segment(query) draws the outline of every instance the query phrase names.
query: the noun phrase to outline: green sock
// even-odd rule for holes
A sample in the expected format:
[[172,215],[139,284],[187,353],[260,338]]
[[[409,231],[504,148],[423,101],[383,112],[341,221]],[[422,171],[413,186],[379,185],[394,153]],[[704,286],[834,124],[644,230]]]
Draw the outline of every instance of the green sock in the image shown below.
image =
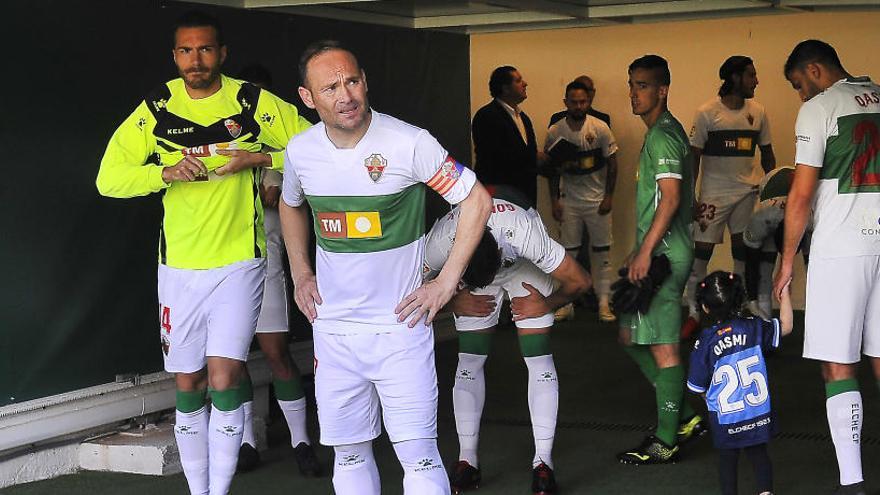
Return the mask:
[[239,383],[238,389],[241,397],[241,402],[244,403],[253,401],[253,392],[252,383],[249,376],[246,374],[244,374],[241,379]]
[[459,332],[458,340],[459,342],[459,352],[462,353],[487,356],[489,354],[492,334],[488,333],[472,332]]
[[200,390],[190,391],[176,391],[176,409],[183,413],[191,413],[197,411],[203,407],[206,402],[206,392],[205,388]]
[[638,366],[651,385],[654,386],[657,378],[658,370],[654,359],[649,347],[645,345],[631,345],[629,346],[623,346],[623,349]]
[[[623,346],[624,350],[639,367],[643,374],[654,387],[656,385],[658,370],[652,354],[651,354],[649,346],[641,345],[633,345],[629,346]],[[689,419],[697,413],[693,408],[688,400],[682,398],[680,419]]]
[[659,369],[657,375],[655,388],[658,417],[656,436],[661,440],[669,445],[675,445],[681,412],[681,405],[684,393],[684,368],[680,365]]
[[292,401],[297,400],[305,396],[302,384],[301,377],[297,375],[288,380],[283,380],[277,379],[273,380],[273,385],[275,393],[276,399],[284,401]]
[[549,342],[549,332],[541,334],[520,335],[519,340],[521,351],[523,357],[530,357],[541,356],[551,354]]
[[209,393],[211,397],[212,406],[222,411],[233,411],[239,408],[242,403],[241,398],[241,394],[237,386],[229,389],[221,391],[209,388]]
[[826,398],[830,398],[837,395],[847,392],[860,390],[859,389],[858,381],[854,378],[846,379],[826,383],[825,387],[826,391]]

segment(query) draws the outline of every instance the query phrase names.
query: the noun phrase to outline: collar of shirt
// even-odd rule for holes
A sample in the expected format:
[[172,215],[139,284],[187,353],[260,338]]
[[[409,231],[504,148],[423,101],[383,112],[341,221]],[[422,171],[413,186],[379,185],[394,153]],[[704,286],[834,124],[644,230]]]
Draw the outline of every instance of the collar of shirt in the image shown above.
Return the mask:
[[511,106],[502,100],[498,98],[494,99],[505,109],[510,116],[516,120],[520,119],[521,110],[518,106],[515,108]]
[[510,116],[513,120],[524,142],[528,142],[526,129],[520,115],[522,112],[518,107],[514,108],[509,105],[497,97],[495,100],[501,105]]

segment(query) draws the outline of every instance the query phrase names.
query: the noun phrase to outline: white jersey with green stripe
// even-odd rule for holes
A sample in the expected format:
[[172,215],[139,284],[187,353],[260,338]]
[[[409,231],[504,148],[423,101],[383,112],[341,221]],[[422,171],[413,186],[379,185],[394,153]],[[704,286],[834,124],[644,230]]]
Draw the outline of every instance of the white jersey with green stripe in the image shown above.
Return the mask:
[[[505,276],[505,270],[513,266],[517,259],[523,258],[534,264],[542,271],[549,274],[560,266],[566,254],[564,247],[551,238],[546,231],[544,224],[537,211],[532,208],[527,209],[504,199],[494,198],[492,211],[487,223],[493,237],[501,250],[502,265],[495,279]],[[437,220],[428,233],[423,273],[426,279],[431,279],[441,270],[449,256],[455,238],[460,212],[460,208],[455,208],[448,214]]]
[[880,138],[880,88],[866,76],[841,80],[803,104],[799,112],[796,124],[796,164],[821,168],[813,206],[814,226],[810,257],[827,258],[872,255],[880,255]]
[[329,140],[323,122],[295,137],[286,149],[282,197],[287,206],[298,207],[306,200],[311,208],[317,240],[316,259],[316,278],[323,302],[318,308],[313,330],[326,333],[347,334],[407,331],[406,323],[399,323],[394,310],[398,303],[420,285],[425,233],[425,185],[437,191],[449,203],[456,204],[465,199],[476,182],[475,173],[454,160],[429,132],[373,110],[369,129],[354,148],[340,150]]
[[[217,151],[238,149],[257,153],[265,147],[281,150],[295,134],[312,125],[299,115],[295,106],[247,82],[221,76],[221,88],[215,93],[199,100],[189,97],[183,79],[174,79],[152,90],[114,133],[102,159],[96,183],[100,193],[109,197],[126,198],[161,192],[164,210],[159,246],[159,262],[173,268],[188,269],[213,269],[241,261],[265,256],[265,238],[263,230],[263,212],[258,193],[260,172],[253,168],[220,177],[213,171],[231,159]],[[164,183],[161,170],[180,161],[185,155],[198,157],[210,173],[192,182]],[[274,170],[283,167],[283,152],[269,152]]]
[[696,113],[690,135],[690,145],[702,150],[702,159],[701,174],[699,178],[700,192],[702,198],[712,198],[729,195],[740,196],[754,189],[764,174],[755,159],[756,147],[771,144],[770,127],[764,107],[752,99],[746,99],[742,108],[734,110],[727,107],[718,96],[700,106]]

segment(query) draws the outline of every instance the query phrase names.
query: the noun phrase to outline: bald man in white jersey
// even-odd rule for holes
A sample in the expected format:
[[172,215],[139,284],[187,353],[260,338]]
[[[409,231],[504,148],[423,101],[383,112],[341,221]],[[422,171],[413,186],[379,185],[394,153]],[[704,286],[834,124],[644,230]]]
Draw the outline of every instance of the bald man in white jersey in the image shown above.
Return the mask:
[[[449,495],[450,487],[436,443],[437,391],[431,323],[438,310],[450,300],[487,223],[492,201],[471,170],[459,163],[426,131],[369,108],[366,76],[352,53],[331,40],[311,44],[300,59],[300,96],[306,105],[317,110],[322,122],[288,144],[280,214],[294,282],[296,303],[314,325],[315,385],[322,444],[335,447],[333,482],[336,495],[379,495],[379,474],[372,451],[372,442],[381,432],[379,411],[404,472],[403,488],[406,495]],[[424,210],[425,184],[463,212],[451,257],[435,280],[421,285],[421,272],[425,239]],[[306,200],[311,208],[317,241],[315,274],[308,263]]]

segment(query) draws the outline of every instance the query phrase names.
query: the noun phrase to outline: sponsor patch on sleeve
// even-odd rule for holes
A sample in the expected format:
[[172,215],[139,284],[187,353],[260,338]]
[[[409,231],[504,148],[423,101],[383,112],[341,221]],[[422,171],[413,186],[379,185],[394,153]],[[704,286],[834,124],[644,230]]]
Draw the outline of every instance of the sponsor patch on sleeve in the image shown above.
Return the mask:
[[440,195],[444,195],[456,184],[464,169],[463,165],[455,160],[451,155],[448,155],[437,171],[425,184],[434,190]]

